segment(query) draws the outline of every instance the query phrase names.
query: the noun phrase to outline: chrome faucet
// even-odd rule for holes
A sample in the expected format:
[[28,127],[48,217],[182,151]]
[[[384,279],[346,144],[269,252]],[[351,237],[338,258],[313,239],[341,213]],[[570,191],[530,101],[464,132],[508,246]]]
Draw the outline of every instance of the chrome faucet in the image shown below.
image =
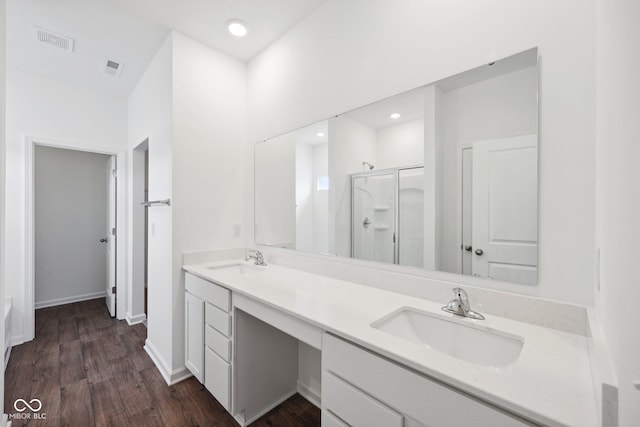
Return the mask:
[[245,260],[248,261],[251,259],[255,259],[255,265],[265,266],[267,265],[264,261],[263,254],[258,250],[250,250],[248,255]]
[[484,316],[478,313],[471,310],[469,302],[467,293],[461,288],[454,288],[453,291],[455,296],[457,297],[450,301],[449,301],[447,305],[442,307],[443,311],[447,312],[464,317],[473,318],[471,319],[485,320]]

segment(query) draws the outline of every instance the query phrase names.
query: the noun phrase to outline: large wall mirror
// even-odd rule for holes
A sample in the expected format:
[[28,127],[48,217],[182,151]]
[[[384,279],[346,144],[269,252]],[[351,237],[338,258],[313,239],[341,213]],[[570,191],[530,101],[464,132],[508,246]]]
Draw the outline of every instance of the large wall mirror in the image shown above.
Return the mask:
[[537,284],[538,187],[538,49],[526,51],[383,100],[257,144],[255,148],[255,242],[259,244],[409,266],[532,285]]

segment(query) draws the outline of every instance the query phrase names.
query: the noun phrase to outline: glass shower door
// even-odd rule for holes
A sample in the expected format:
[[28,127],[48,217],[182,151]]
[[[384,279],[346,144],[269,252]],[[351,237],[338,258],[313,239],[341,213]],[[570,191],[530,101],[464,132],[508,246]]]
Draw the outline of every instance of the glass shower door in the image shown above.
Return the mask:
[[398,256],[398,264],[424,268],[424,167],[416,167],[414,168],[402,169],[398,171],[398,227],[397,234]]
[[395,263],[395,237],[396,207],[395,192],[396,172],[382,173],[361,174],[352,176],[352,257],[357,259],[370,260],[389,263]]

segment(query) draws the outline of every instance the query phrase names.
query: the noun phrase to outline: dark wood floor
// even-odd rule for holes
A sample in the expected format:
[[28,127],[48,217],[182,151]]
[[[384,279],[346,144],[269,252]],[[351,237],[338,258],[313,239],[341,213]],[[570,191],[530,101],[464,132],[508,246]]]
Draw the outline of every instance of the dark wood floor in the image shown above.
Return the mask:
[[[234,420],[197,380],[190,378],[173,386],[167,385],[143,348],[146,332],[145,325],[128,326],[126,322],[110,318],[102,299],[36,310],[36,340],[14,347],[5,375],[5,412],[15,414],[14,403],[19,398],[29,401],[37,397],[43,403],[39,414],[46,413],[46,420],[13,420],[13,426],[29,425],[36,426],[237,426]],[[320,426],[320,411],[299,395],[296,395],[255,422],[252,426]]]

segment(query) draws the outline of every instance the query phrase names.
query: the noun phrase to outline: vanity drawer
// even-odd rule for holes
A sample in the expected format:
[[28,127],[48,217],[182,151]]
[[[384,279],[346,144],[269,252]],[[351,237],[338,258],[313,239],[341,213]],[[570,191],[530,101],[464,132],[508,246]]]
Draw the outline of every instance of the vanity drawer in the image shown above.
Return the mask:
[[350,427],[336,417],[329,411],[325,409],[321,414],[321,423],[322,427]]
[[[518,427],[535,425],[528,421],[438,381],[417,373],[399,364],[328,333],[324,333],[322,345],[322,395],[323,409],[325,405],[325,398],[329,401],[333,400],[325,382],[331,384],[332,378],[338,377],[399,412],[425,425],[431,426],[452,425],[452,419],[456,420],[455,425],[466,426]],[[326,408],[350,424],[348,420],[342,417],[327,404]],[[362,411],[361,416],[367,411]]]
[[230,313],[231,305],[231,294],[229,290],[212,282],[200,278],[189,273],[185,273],[185,289],[191,293],[216,306],[222,310]]
[[205,323],[218,331],[227,337],[231,337],[231,316],[210,303],[205,303]]
[[229,363],[231,355],[231,340],[226,337],[209,325],[207,325],[205,329],[205,344],[211,349],[218,355]]
[[231,371],[230,364],[226,362],[222,359],[209,348],[205,348],[205,386],[225,409],[228,411],[230,410],[230,383]]
[[322,378],[323,400],[323,406],[342,420],[354,427],[395,427],[393,426],[402,427],[403,421],[403,416],[389,408],[377,400],[330,373],[326,373]]

